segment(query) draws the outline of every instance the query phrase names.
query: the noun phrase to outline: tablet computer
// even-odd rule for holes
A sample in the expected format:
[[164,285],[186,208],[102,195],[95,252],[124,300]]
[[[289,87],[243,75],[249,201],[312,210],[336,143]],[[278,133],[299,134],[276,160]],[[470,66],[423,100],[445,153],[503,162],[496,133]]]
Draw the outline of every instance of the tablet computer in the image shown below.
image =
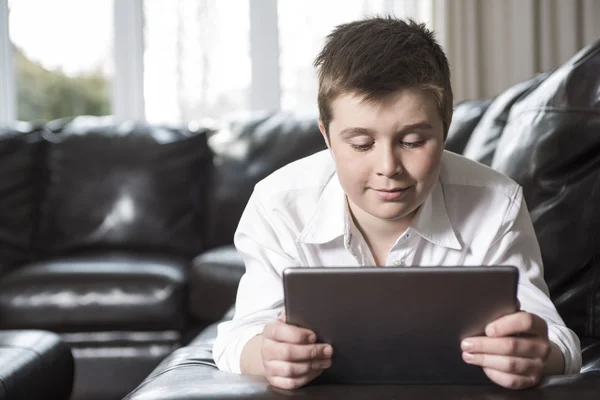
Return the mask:
[[307,267],[285,269],[283,273],[284,294],[287,323],[313,330],[317,335],[319,342],[330,343],[334,349],[331,367],[323,372],[316,382],[362,384],[483,384],[491,382],[480,367],[463,362],[460,344],[463,338],[484,335],[485,325],[500,317],[517,311],[517,298],[518,268],[506,266],[484,266],[480,267]]

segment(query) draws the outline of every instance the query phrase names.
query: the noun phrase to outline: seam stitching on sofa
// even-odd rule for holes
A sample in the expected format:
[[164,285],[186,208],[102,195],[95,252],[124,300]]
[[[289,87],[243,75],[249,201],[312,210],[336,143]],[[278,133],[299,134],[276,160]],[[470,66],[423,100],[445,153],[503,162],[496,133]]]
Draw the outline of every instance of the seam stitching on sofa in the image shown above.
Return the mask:
[[[595,317],[596,299],[597,291],[600,290],[600,272],[597,268],[594,274],[593,281],[591,286],[590,301],[590,312],[589,319],[590,323],[588,332],[590,337],[595,337],[596,332],[595,331],[596,318]],[[600,256],[594,255],[591,260],[592,268],[596,265],[600,266]]]

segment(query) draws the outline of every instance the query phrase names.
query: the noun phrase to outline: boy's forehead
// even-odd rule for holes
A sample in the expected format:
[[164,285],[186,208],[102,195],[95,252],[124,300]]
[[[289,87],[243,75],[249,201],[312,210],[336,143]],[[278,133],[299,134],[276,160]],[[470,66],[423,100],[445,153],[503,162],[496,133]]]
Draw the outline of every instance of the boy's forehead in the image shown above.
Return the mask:
[[340,93],[336,96],[332,98],[331,103],[332,109],[336,104],[345,106],[349,106],[370,108],[383,106],[392,104],[402,97],[411,97],[412,101],[428,102],[432,97],[430,91],[421,88],[417,86],[407,86],[395,90],[376,92],[346,91]]
[[336,116],[346,118],[349,116],[359,116],[356,114],[372,113],[377,111],[386,102],[383,98],[375,97],[370,97],[366,95],[354,92],[345,92],[335,97],[331,103],[331,109],[332,121],[336,119]]
[[428,114],[432,112],[438,113],[434,98],[427,91],[417,88],[411,87],[395,91],[381,96],[369,95],[353,92],[348,92],[342,93],[337,96],[331,101],[332,121],[336,116],[351,117],[359,117],[364,114],[377,114],[382,112],[387,109],[398,108],[399,116],[405,113],[401,111],[410,111],[410,113]]
[[443,124],[435,98],[426,90],[415,87],[396,91],[380,100],[371,98],[359,94],[349,93],[341,94],[331,102],[331,118],[329,122],[329,128],[336,132],[345,136],[344,132],[351,132],[355,134],[360,131],[369,132],[396,132],[403,131],[411,127],[426,127],[443,135]]

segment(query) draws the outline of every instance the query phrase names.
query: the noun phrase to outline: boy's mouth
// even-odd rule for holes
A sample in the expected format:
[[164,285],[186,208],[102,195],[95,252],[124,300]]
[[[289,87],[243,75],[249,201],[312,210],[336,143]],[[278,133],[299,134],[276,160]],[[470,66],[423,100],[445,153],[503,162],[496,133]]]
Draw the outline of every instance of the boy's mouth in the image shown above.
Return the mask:
[[374,189],[381,200],[396,200],[401,198],[408,192],[409,192],[412,186],[405,187],[385,188],[380,188]]
[[386,189],[388,188],[378,189],[374,189],[381,192],[397,192],[408,189],[410,187],[405,187],[403,188],[392,188]]

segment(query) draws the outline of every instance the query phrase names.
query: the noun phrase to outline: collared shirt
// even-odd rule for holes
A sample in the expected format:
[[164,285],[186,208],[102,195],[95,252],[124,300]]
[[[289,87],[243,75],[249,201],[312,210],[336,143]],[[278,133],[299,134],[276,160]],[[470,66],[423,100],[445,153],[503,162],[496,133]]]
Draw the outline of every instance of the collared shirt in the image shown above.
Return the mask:
[[[240,221],[234,239],[235,246],[244,260],[246,271],[239,284],[234,319],[219,325],[213,353],[216,364],[222,370],[240,374],[240,356],[245,345],[253,337],[261,333],[265,325],[276,318],[283,308],[282,271],[288,267],[375,266],[371,252],[349,215],[346,198],[337,176],[334,163],[329,151],[325,150],[285,166],[257,184]],[[454,153],[443,152],[439,181],[415,215],[409,227],[397,240],[387,256],[386,265],[403,266],[435,265],[448,266],[515,265],[519,270],[518,297],[522,309],[543,318],[548,323],[550,340],[558,345],[565,358],[565,374],[578,373],[581,367],[580,343],[575,333],[566,327],[550,299],[544,277],[539,246],[520,186],[509,178],[487,167]]]

